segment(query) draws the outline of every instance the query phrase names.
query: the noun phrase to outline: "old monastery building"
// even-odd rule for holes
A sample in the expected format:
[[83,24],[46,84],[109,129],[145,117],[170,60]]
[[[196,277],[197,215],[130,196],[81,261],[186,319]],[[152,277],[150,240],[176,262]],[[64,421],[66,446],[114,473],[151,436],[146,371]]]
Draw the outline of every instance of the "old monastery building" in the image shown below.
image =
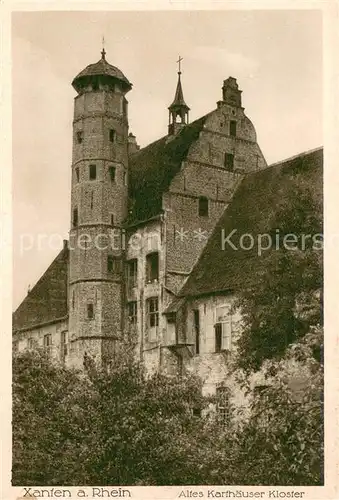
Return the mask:
[[[164,370],[170,373],[194,371],[203,377],[206,391],[211,393],[225,377],[240,319],[232,306],[238,290],[255,281],[260,259],[255,246],[249,250],[238,248],[241,234],[269,233],[271,220],[282,199],[293,197],[294,183],[310,187],[318,199],[322,194],[322,148],[312,150],[268,167],[259,145],[254,126],[243,110],[241,91],[235,78],[229,77],[223,82],[221,95],[215,109],[189,124],[189,108],[184,99],[180,72],[173,102],[169,107],[168,134],[140,150],[134,137],[129,131],[127,94],[133,86],[120,70],[108,63],[103,49],[101,60],[88,66],[75,77],[72,84],[77,94],[74,103],[71,214],[69,241],[13,314],[13,341],[15,350],[44,346],[52,356],[69,366],[82,367],[86,356],[105,364],[114,361],[122,335],[134,335],[137,340],[137,353],[149,370]],[[236,229],[230,245],[226,236]]]

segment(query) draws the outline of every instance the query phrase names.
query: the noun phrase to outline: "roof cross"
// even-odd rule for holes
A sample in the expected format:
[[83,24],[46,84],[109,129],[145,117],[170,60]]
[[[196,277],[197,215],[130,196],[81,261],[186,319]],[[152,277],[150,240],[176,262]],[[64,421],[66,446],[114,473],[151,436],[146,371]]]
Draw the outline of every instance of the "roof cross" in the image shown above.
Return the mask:
[[178,63],[179,67],[179,73],[181,73],[181,62],[183,59],[179,54],[179,58],[178,61],[175,61]]
[[101,50],[102,59],[105,59],[106,52],[105,49],[105,38],[103,35],[102,40],[102,52]]

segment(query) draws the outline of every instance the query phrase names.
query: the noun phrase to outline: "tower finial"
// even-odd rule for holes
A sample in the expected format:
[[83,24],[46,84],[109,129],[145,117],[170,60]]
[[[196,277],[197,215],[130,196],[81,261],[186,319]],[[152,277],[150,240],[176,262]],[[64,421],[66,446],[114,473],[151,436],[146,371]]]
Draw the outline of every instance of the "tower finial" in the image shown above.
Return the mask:
[[106,52],[105,49],[105,39],[103,35],[102,40],[102,52],[101,50],[102,59],[105,59]]
[[178,74],[181,75],[181,62],[183,59],[179,54],[179,58],[178,61],[176,61],[178,64],[178,70],[179,68]]

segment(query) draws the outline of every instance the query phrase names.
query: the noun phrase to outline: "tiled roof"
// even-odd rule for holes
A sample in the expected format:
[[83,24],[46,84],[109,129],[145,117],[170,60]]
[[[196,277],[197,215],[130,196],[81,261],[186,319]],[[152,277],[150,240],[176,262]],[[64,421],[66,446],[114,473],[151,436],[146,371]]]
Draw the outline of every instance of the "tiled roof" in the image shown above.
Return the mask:
[[30,328],[36,325],[52,322],[67,315],[68,311],[67,300],[68,260],[69,252],[65,247],[58,255],[46,271],[13,314],[13,331]]
[[127,223],[130,223],[146,220],[161,213],[162,205],[162,196],[170,184],[175,175],[180,171],[182,162],[186,159],[189,149],[193,142],[197,140],[206,120],[207,115],[180,129],[176,136],[172,137],[165,136],[157,141],[150,144],[131,156],[129,162],[129,187],[130,211]]
[[89,65],[76,76],[71,84],[76,88],[78,80],[86,77],[97,76],[109,76],[121,81],[126,85],[126,87],[130,89],[132,85],[125,76],[120,69],[108,63],[103,56],[98,62]]
[[[322,209],[322,175],[323,149],[319,148],[273,165],[263,170],[247,175],[242,182],[229,205],[221,217],[200,258],[179,295],[184,296],[193,296],[240,289],[245,285],[255,282],[258,272],[264,272],[265,266],[265,258],[270,253],[263,251],[261,257],[258,256],[258,245],[255,243],[252,250],[241,249],[239,243],[240,236],[247,233],[253,236],[256,243],[258,234],[263,234],[273,230],[275,216],[283,202],[290,202],[293,211],[293,202],[296,201],[295,186],[302,187],[310,191],[321,219]],[[247,237],[242,246],[250,246],[250,241]],[[231,245],[224,239],[230,234]]]

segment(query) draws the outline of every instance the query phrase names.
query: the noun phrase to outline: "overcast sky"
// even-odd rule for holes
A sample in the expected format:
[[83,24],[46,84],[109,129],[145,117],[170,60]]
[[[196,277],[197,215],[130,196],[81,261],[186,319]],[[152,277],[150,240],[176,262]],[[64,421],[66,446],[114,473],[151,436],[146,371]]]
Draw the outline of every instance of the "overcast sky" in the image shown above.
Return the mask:
[[[231,76],[236,77],[241,90],[246,114],[253,122],[257,132],[258,142],[269,164],[322,145],[322,70],[321,15],[319,11],[200,11],[150,12],[46,12],[14,13],[12,26],[13,76],[13,148],[14,286],[13,307],[17,307],[26,294],[28,286],[33,286],[58,252],[58,239],[68,237],[70,218],[70,185],[73,99],[75,94],[70,82],[81,69],[99,59],[103,34],[108,62],[119,67],[134,85],[128,96],[130,129],[136,136],[142,147],[166,134],[168,118],[167,106],[173,101],[176,84],[178,55],[182,55],[182,79],[185,100],[191,109],[191,121],[214,109],[220,99],[223,80]],[[23,251],[19,240],[32,247]],[[57,235],[48,244],[47,237]]]

